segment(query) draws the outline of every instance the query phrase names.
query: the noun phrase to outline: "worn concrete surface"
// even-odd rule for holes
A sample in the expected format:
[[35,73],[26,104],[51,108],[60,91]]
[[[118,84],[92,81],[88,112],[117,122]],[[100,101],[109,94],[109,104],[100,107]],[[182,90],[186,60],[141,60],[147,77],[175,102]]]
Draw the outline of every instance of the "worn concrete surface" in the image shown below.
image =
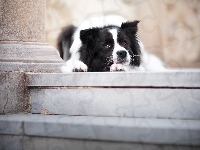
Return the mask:
[[2,135],[1,133],[0,138],[0,149],[3,150],[26,150],[24,149],[23,148],[23,138],[22,136],[10,135]]
[[0,149],[7,150],[47,150],[45,149],[52,150],[69,150],[67,149],[74,150],[199,150],[200,148],[199,146],[195,146],[177,145],[168,145],[156,144],[136,143],[116,142],[107,141],[103,141],[83,140],[70,139],[58,138],[38,137],[30,136],[22,136],[24,137],[18,136],[4,135],[0,135],[0,140],[1,138],[0,145]]
[[[23,136],[26,141],[24,145],[28,147],[35,143],[45,144],[42,141],[45,140],[52,140],[47,138],[53,138],[53,141],[60,138],[62,139],[56,142],[63,142],[62,137],[67,143],[67,139],[73,140],[74,139],[78,139],[82,141],[88,141],[92,140],[100,142],[99,144],[104,141],[113,141],[113,147],[115,143],[121,142],[125,143],[127,142],[134,143],[171,145],[178,146],[176,145],[191,146],[200,146],[200,120],[187,120],[165,119],[126,118],[116,117],[94,117],[74,116],[72,117],[64,115],[34,115],[28,114],[26,115],[6,115],[0,116],[0,134],[4,139],[5,135],[14,135]],[[22,132],[15,132],[16,127],[13,125],[17,125],[19,127],[20,123],[21,125]],[[43,139],[40,143],[38,139]],[[7,129],[7,132],[3,131]],[[9,124],[13,124],[12,126]]]
[[25,79],[25,73],[23,72],[0,72],[0,114],[7,114],[12,113],[10,114],[16,113],[20,113],[29,111],[29,107],[30,107],[29,103],[28,94],[28,90],[26,86]]

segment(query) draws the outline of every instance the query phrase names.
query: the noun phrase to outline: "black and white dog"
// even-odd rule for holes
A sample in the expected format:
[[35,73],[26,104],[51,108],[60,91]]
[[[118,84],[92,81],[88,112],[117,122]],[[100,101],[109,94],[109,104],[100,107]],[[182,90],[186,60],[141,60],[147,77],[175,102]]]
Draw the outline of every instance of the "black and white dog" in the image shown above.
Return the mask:
[[70,57],[70,59],[66,62],[66,66],[62,66],[62,72],[87,72],[124,71],[132,71],[139,70],[143,71],[147,70],[152,71],[161,71],[166,70],[161,60],[154,56],[149,54],[145,51],[142,43],[137,34],[139,21],[129,22],[123,18],[119,16],[103,16],[101,17],[94,17],[89,19],[85,21],[77,28],[73,26],[69,26],[64,29],[61,33],[58,39],[58,47],[60,54],[62,58]]

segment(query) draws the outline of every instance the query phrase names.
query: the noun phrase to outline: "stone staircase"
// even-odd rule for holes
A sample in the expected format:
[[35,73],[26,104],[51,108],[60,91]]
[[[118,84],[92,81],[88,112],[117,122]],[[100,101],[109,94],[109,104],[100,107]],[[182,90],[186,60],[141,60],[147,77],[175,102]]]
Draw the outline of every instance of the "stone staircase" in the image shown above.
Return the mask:
[[29,73],[26,74],[27,82],[27,86],[30,91],[30,99],[32,108],[31,113],[63,114],[69,115],[88,116],[130,117],[155,118],[191,119],[200,119],[200,114],[199,110],[200,106],[200,71],[171,71],[169,72],[127,73],[75,73],[67,74],[45,73],[41,74]]
[[70,149],[78,150],[87,149],[122,149],[141,150],[148,149],[146,150],[165,149],[169,150],[180,149],[193,149],[198,150],[200,147],[199,143],[200,129],[200,124],[199,120],[166,119],[133,118],[117,117],[106,117],[84,116],[49,115],[31,115],[29,114],[25,115],[21,114],[22,115],[6,115],[0,117],[1,132],[1,145],[0,149],[22,150],[32,149],[36,150],[47,149],[57,149],[61,150]]
[[173,70],[168,72],[146,72],[124,73],[119,72],[113,73],[71,73],[67,74],[57,73],[25,73],[24,75],[26,94],[30,107],[29,114],[0,115],[0,130],[1,144],[0,149],[60,149],[115,149],[119,150],[124,149],[144,150],[165,149],[200,149],[200,70]]

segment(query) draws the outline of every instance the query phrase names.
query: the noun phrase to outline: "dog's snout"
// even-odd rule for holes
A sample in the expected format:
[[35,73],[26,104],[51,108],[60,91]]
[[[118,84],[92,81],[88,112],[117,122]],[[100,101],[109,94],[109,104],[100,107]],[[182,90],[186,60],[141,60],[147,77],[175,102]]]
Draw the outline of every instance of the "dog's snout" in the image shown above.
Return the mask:
[[118,57],[123,58],[125,58],[127,56],[127,52],[124,50],[120,50],[116,52],[118,56]]

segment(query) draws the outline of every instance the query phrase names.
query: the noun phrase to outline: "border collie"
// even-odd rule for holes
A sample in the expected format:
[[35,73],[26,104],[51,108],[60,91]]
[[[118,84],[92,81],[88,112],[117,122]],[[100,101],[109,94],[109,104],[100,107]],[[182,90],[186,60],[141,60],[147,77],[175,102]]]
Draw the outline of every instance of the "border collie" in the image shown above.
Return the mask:
[[139,21],[134,21],[130,22],[123,18],[119,16],[104,16],[100,17],[94,17],[86,20],[77,28],[73,25],[65,27],[60,34],[58,40],[58,48],[60,55],[64,60],[69,59],[66,63],[66,66],[63,66],[61,70],[65,73],[68,72],[99,72],[112,71],[110,72],[119,71],[126,71],[126,72],[139,70],[142,71],[164,71],[165,69],[161,60],[156,57],[156,56],[148,54],[145,50],[143,45],[137,34]]

